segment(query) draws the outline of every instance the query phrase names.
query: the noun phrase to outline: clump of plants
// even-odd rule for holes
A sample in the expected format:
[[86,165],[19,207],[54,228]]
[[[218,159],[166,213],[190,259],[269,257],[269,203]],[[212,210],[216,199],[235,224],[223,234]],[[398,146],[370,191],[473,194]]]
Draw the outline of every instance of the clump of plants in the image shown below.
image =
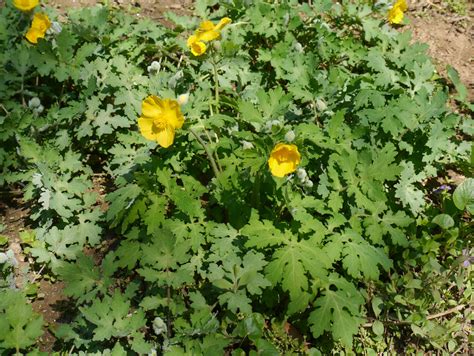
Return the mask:
[[[227,1],[196,1],[194,16],[167,15],[174,25],[173,29],[102,6],[71,11],[62,22],[53,10],[39,4],[19,12],[20,1],[11,1],[0,11],[0,61],[2,70],[0,127],[2,182],[23,185],[25,199],[31,203],[31,221],[37,228],[28,253],[65,284],[64,294],[71,300],[71,321],[54,327],[58,350],[75,350],[88,353],[187,354],[326,354],[332,352],[365,352],[466,351],[470,342],[472,217],[474,205],[472,170],[472,121],[466,95],[456,96],[461,113],[448,108],[449,90],[439,78],[423,44],[412,44],[409,32],[398,32],[389,25],[402,24],[405,1],[381,9],[350,1],[321,0],[310,2]],[[96,176],[105,174],[113,187],[105,194],[106,209],[94,188]],[[448,169],[465,178],[458,187],[446,178]],[[13,344],[5,341],[0,347],[9,351]],[[15,350],[36,347],[30,342]],[[458,80],[455,88],[466,90]]]

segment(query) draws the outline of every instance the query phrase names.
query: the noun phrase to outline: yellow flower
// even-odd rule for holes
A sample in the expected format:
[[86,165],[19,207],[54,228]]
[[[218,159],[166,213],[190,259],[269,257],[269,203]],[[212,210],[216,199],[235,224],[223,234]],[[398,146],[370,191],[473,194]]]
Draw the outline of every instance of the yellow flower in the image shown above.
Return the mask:
[[231,19],[227,17],[223,17],[216,26],[211,20],[203,21],[193,35],[188,38],[187,44],[191,51],[195,56],[199,56],[205,53],[207,49],[206,43],[220,38],[220,32],[227,24],[231,23]]
[[393,7],[388,11],[387,16],[389,22],[393,24],[399,24],[403,21],[404,15],[404,13],[408,8],[406,0],[397,0]]
[[184,122],[184,118],[181,112],[180,107],[177,101],[172,99],[161,99],[156,96],[152,95],[142,101],[142,114],[138,119],[138,125],[142,135],[147,139],[157,141],[160,146],[167,148],[174,142],[175,130],[181,128]]
[[198,56],[204,54],[207,49],[207,45],[204,42],[200,41],[196,35],[193,35],[188,38],[187,44],[191,51],[193,55]]
[[33,20],[30,28],[27,32],[25,36],[29,42],[35,44],[38,42],[38,38],[44,38],[46,31],[51,27],[51,23],[47,15],[42,13],[36,13],[33,18]]
[[278,177],[282,177],[295,171],[301,160],[300,154],[296,145],[290,144],[278,143],[273,149],[268,160],[268,164],[271,172],[274,176]]
[[18,9],[22,11],[29,11],[36,7],[39,3],[39,0],[14,0],[13,3],[14,6]]
[[407,11],[408,7],[406,0],[397,0],[394,6],[398,6],[403,12]]

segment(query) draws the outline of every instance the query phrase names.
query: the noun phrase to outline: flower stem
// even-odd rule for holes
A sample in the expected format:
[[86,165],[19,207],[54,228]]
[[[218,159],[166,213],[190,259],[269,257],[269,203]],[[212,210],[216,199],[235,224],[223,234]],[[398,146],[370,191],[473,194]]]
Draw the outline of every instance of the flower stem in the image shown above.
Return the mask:
[[219,111],[220,104],[219,95],[219,91],[218,72],[217,63],[215,57],[215,53],[213,50],[212,56],[211,56],[213,68],[214,80],[215,103],[217,114]]
[[205,142],[204,142],[194,130],[190,128],[190,131],[195,137],[204,149],[209,160],[215,176],[217,179],[220,173],[211,151],[209,149]]

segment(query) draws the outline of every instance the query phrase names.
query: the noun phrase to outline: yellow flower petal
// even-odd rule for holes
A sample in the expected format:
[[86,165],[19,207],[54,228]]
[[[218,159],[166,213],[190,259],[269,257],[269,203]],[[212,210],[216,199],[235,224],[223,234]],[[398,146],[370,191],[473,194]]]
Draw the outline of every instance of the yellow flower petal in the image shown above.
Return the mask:
[[301,156],[296,145],[290,144],[278,143],[273,149],[268,160],[268,164],[271,172],[274,176],[278,177],[282,177],[295,171],[301,160]]
[[142,116],[149,118],[154,118],[159,116],[162,112],[162,100],[156,96],[152,95],[151,95],[144,100],[143,99],[142,106]]
[[204,41],[209,42],[217,39],[220,38],[220,32],[215,30],[212,30],[201,32],[198,29],[197,35],[200,41]]
[[37,44],[39,38],[44,38],[47,30],[51,27],[51,23],[47,15],[42,13],[36,13],[33,18],[33,20],[30,28],[25,35],[26,39],[33,44]]
[[153,119],[145,117],[139,117],[138,120],[138,126],[142,135],[147,139],[150,140],[156,141],[157,137],[156,132],[153,132]]
[[165,126],[163,129],[158,131],[156,141],[157,139],[158,144],[164,148],[167,148],[172,145],[172,144],[174,140],[175,131],[173,127],[169,126]]
[[29,11],[36,7],[39,3],[39,0],[14,0],[13,3],[14,6],[18,9],[22,11]]
[[207,48],[206,44],[204,42],[200,41],[196,41],[196,42],[191,43],[190,47],[192,54],[196,56],[200,56],[204,54],[206,52]]
[[196,42],[200,40],[199,39],[197,35],[193,35],[189,37],[187,41],[187,46],[190,47]]
[[44,36],[45,36],[43,32],[33,28],[30,28],[25,35],[25,37],[30,43],[37,44],[39,38],[44,38]]
[[198,30],[199,31],[205,32],[206,31],[210,31],[214,30],[215,26],[212,21],[208,20],[202,22],[201,23]]
[[51,27],[51,23],[47,15],[43,13],[36,13],[33,18],[32,25],[31,23],[31,28],[33,28],[44,32],[45,33]]
[[397,0],[395,4],[394,3],[394,7],[399,7],[403,12],[407,11],[408,7],[406,0]]
[[176,129],[181,128],[184,123],[184,117],[181,112],[179,103],[175,100],[171,99],[163,99],[163,111],[162,113],[164,121],[169,125]]
[[223,17],[215,27],[215,30],[220,31],[227,25],[231,23],[233,21],[229,18],[227,17]]
[[393,8],[389,10],[388,15],[387,13],[388,21],[392,24],[399,24],[403,21],[404,15],[403,11],[398,7],[393,7]]

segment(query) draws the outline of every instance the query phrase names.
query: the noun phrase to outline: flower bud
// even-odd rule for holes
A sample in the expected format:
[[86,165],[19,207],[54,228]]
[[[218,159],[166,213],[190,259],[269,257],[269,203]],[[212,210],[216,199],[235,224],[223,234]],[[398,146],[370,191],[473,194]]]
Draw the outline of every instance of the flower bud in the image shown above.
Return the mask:
[[170,78],[168,82],[168,86],[172,89],[175,89],[177,84],[178,80],[182,78],[184,75],[182,70],[179,70],[179,71],[174,74],[176,75],[174,75]]
[[300,180],[302,182],[304,182],[305,181],[307,177],[307,173],[305,169],[303,168],[298,168],[296,172],[297,176]]
[[282,125],[281,121],[277,120],[273,120],[271,121],[267,121],[264,128],[266,132],[273,133],[274,133],[278,132]]
[[294,50],[299,53],[303,53],[304,51],[302,44],[298,42],[295,42],[293,46]]
[[305,187],[310,188],[312,188],[314,184],[313,183],[310,179],[306,179],[304,183]]
[[254,145],[250,142],[243,140],[241,141],[242,145],[242,148],[245,150],[254,148]]
[[153,61],[147,68],[148,73],[153,74],[155,74],[159,72],[161,68],[161,66],[159,62],[155,61]]
[[237,132],[239,131],[239,127],[237,123],[235,125],[229,128],[229,133]]
[[288,131],[285,135],[285,139],[287,142],[291,142],[294,141],[295,137],[295,134],[293,130]]
[[189,93],[184,93],[186,94],[182,94],[178,96],[177,101],[180,105],[184,105],[188,103],[189,97]]
[[50,28],[52,32],[52,33],[57,34],[61,33],[62,29],[62,27],[59,22],[53,21]]
[[8,256],[4,253],[0,253],[0,264],[4,264],[5,263],[9,260]]
[[43,105],[39,105],[39,106],[33,109],[33,111],[37,114],[39,114],[43,112],[44,111],[44,107]]
[[15,259],[14,251],[10,249],[8,251],[7,249],[6,255],[8,258],[8,263],[15,267],[18,266],[18,262],[16,258]]
[[153,324],[152,324],[155,335],[157,335],[158,336],[167,332],[167,326],[163,319],[159,317],[157,317],[153,320]]
[[322,99],[317,99],[316,102],[316,106],[319,111],[325,111],[327,109],[327,105],[326,104]]
[[40,99],[37,97],[33,97],[33,98],[29,100],[28,105],[29,108],[32,109],[39,107],[41,104]]
[[212,44],[214,48],[216,51],[220,51],[222,47],[220,42],[218,40],[217,42],[213,42]]

